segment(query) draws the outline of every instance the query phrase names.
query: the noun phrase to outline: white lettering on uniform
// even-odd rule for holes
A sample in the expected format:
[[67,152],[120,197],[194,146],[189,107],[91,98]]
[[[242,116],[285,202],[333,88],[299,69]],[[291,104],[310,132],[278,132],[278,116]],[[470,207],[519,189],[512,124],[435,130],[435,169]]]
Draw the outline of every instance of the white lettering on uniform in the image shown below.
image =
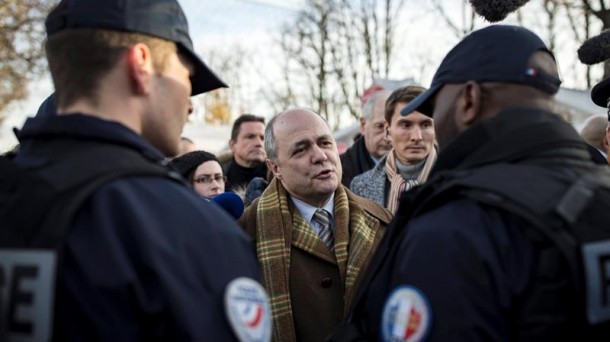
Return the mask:
[[582,250],[586,286],[587,306],[587,317],[590,324],[595,324],[610,320],[610,240],[606,240],[601,242],[589,243],[583,245]]
[[51,336],[55,273],[55,255],[54,251],[6,249],[0,249],[0,340],[9,342],[48,341]]

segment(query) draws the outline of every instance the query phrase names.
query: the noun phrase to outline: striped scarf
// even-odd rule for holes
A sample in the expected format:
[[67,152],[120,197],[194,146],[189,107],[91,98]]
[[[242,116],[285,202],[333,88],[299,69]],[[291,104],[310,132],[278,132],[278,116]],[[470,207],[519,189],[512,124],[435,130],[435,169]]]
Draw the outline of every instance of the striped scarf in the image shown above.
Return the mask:
[[347,194],[341,184],[335,192],[334,214],[335,226],[335,255],[333,256],[318,234],[310,228],[309,224],[297,213],[281,183],[274,178],[260,198],[256,210],[256,250],[262,273],[264,285],[270,297],[273,319],[273,341],[296,341],[293,319],[289,283],[290,250],[292,243],[323,259],[336,261],[344,286],[345,307],[344,312],[348,309],[357,286],[358,275],[371,256],[376,232],[380,224],[377,219],[349,201]]
[[400,196],[403,192],[407,191],[416,186],[426,181],[433,166],[434,166],[437,156],[436,148],[434,146],[430,151],[425,162],[424,166],[417,179],[411,179],[407,180],[403,179],[397,169],[394,149],[388,152],[385,165],[385,171],[390,183],[390,190],[387,205],[388,210],[395,214],[399,204]]

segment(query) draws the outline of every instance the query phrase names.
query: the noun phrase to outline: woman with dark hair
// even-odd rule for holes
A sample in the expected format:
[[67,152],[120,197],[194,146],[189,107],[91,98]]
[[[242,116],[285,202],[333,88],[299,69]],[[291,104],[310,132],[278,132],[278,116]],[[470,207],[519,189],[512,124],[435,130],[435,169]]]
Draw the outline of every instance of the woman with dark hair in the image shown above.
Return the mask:
[[185,154],[173,159],[170,164],[186,179],[187,179],[197,193],[203,197],[210,198],[215,196],[225,191],[225,184],[226,178],[223,173],[221,166],[217,158],[214,154],[204,151],[194,151]]

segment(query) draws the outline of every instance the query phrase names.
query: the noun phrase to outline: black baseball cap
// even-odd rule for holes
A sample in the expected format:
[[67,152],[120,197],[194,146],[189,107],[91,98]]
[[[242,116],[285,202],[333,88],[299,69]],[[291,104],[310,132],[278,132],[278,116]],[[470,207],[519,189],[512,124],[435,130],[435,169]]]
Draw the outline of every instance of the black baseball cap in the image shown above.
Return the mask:
[[593,87],[591,94],[591,98],[594,103],[599,106],[604,108],[608,108],[608,101],[610,98],[610,78],[606,78],[608,79],[603,80]]
[[432,117],[433,110],[432,103],[433,96],[446,84],[459,84],[467,81],[517,83],[531,86],[553,95],[558,92],[561,82],[556,76],[544,73],[534,68],[528,67],[528,61],[534,52],[541,50],[547,52],[553,56],[544,43],[536,34],[522,27],[505,25],[493,25],[471,33],[452,49],[442,61],[433,78],[430,88],[417,97],[401,110],[401,115],[408,115],[414,111],[418,111],[428,116]]
[[191,78],[193,96],[222,87],[228,87],[195,53],[189,33],[187,19],[179,3],[175,0],[63,0],[48,16],[45,23],[48,37],[65,29],[82,28],[94,28],[141,33],[175,42],[180,52],[193,64],[195,71]]

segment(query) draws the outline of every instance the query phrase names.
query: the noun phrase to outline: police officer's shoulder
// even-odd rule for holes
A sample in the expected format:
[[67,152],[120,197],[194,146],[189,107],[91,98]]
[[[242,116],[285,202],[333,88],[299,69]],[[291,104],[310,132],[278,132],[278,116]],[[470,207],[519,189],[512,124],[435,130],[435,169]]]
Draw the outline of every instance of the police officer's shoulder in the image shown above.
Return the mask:
[[183,184],[173,180],[159,177],[129,177],[111,181],[99,187],[91,197],[98,203],[106,203],[112,208],[123,210],[128,210],[135,215],[147,216],[152,221],[158,220],[175,222],[175,226],[188,230],[197,230],[199,234],[211,235],[219,234],[224,236],[229,235],[247,239],[246,235],[239,229],[234,229],[236,225],[231,217],[221,209],[198,196],[194,191]]

